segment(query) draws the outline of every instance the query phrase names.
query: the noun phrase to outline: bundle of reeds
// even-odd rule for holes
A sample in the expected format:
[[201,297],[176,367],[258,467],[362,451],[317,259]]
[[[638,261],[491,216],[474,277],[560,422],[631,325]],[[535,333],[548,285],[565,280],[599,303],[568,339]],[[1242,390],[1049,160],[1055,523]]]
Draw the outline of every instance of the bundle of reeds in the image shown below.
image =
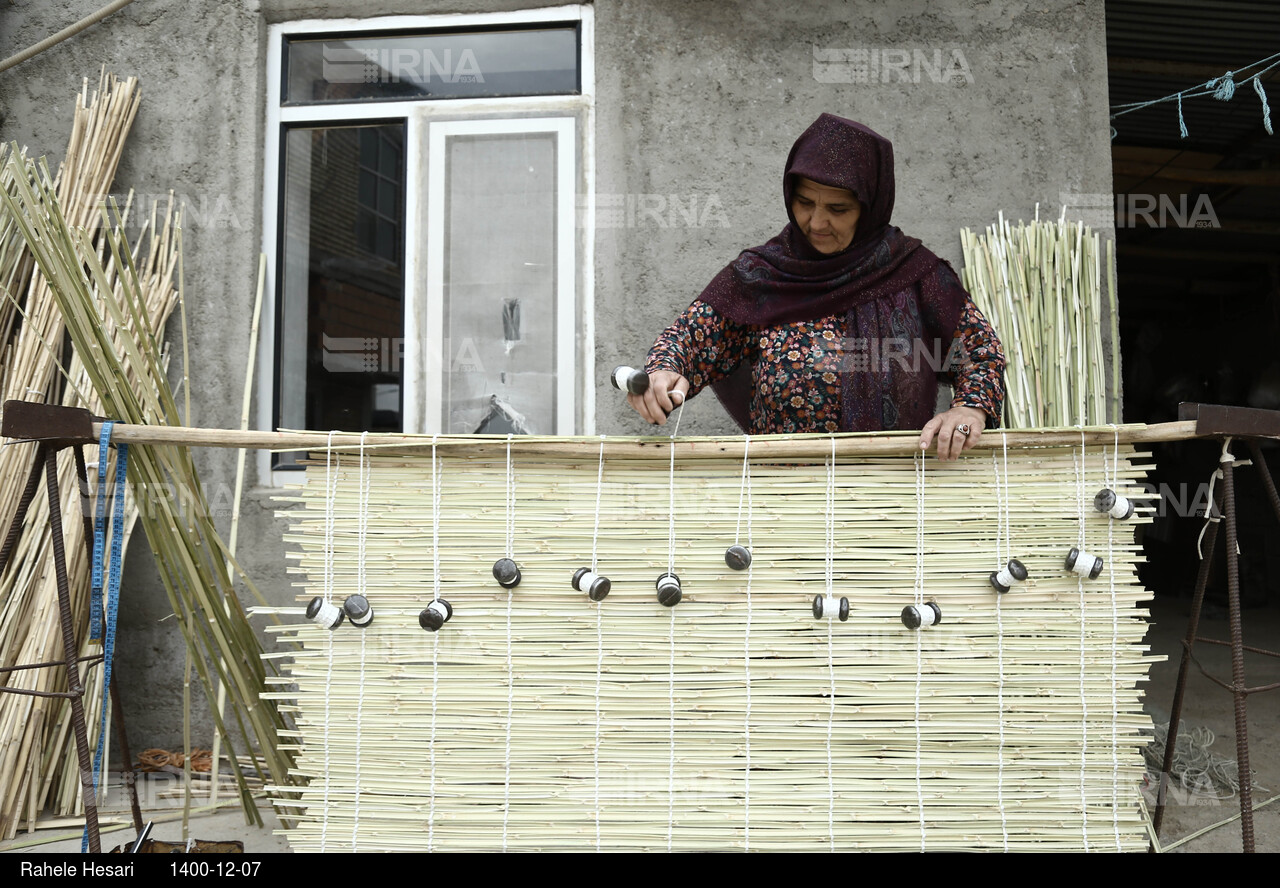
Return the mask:
[[[20,305],[18,298],[27,293],[32,269],[32,262],[15,220],[4,214],[0,219],[0,293],[6,294],[0,297],[0,356],[3,360],[0,372],[0,391],[7,394],[13,344],[11,340]],[[0,188],[12,194],[15,185],[10,181],[14,171],[6,165],[0,168]],[[8,298],[8,294],[17,294],[17,298]],[[26,169],[25,165],[15,169]],[[25,156],[25,148],[21,153]]]
[[[344,622],[331,631],[301,620],[302,607],[279,610],[298,622],[281,633],[302,643],[277,696],[297,707],[298,774],[310,784],[279,809],[300,822],[288,837],[297,850],[974,850],[1141,850],[1147,842],[1139,801],[1146,725],[1138,689],[1150,665],[1132,527],[1093,510],[1092,497],[1103,485],[1131,495],[1146,470],[1108,433],[1108,445],[975,451],[952,464],[856,454],[857,437],[841,438],[835,467],[755,455],[745,476],[741,459],[669,459],[652,439],[613,439],[602,465],[599,440],[563,440],[579,454],[548,454],[538,442],[513,442],[513,489],[504,459],[475,455],[480,439],[443,441],[435,458],[344,451],[310,465],[304,490],[290,497],[288,540],[299,549],[300,604],[317,595],[339,608],[350,594],[364,594],[375,616],[364,630]],[[1105,558],[1105,574],[1092,580],[1064,570],[1064,557],[1073,545]],[[913,632],[899,619],[903,608],[923,598],[940,604],[942,622]],[[987,578],[1013,556],[1027,564],[1028,580],[1000,596]],[[571,585],[575,570],[592,565],[613,587],[599,604]],[[658,604],[654,584],[673,559],[685,597],[671,610]],[[848,621],[815,620],[811,601],[829,589],[849,602]],[[452,605],[452,618],[433,634],[420,627],[419,615],[437,592]],[[491,568],[508,551],[508,533],[523,579],[510,591],[496,583]],[[725,550],[737,542],[752,549],[750,572],[727,568]],[[698,439],[708,453],[726,441]]]
[[[1098,233],[1063,216],[1056,222],[1041,222],[1038,211],[1035,221],[1011,226],[1003,216],[981,236],[965,228],[961,233],[964,261],[962,279],[978,307],[992,323],[1004,347],[1007,362],[1004,425],[1009,428],[1086,425],[1120,421],[1120,361],[1113,242],[1107,241],[1105,256]],[[1108,327],[1110,346],[1104,351],[1102,329]]]
[[[64,214],[51,176],[14,154],[6,162],[14,168],[12,193],[3,194],[3,205],[17,225],[44,279],[54,282],[49,293],[79,359],[68,374],[68,391],[79,393],[80,403],[99,405],[97,412],[124,421],[152,425],[182,425],[166,376],[167,357],[160,343],[164,322],[174,305],[174,263],[180,263],[181,230],[173,219],[152,220],[148,249],[132,249],[118,222],[102,209],[85,224],[76,224]],[[129,487],[142,506],[141,520],[200,681],[213,705],[217,682],[225,684],[230,701],[230,719],[214,712],[248,817],[261,822],[236,750],[258,751],[270,773],[286,779],[289,759],[277,751],[276,734],[282,723],[274,705],[261,705],[258,696],[265,675],[258,642],[233,593],[225,548],[215,529],[188,449],[181,447],[141,447],[130,456]],[[68,540],[69,559],[81,551]]]
[[[37,167],[14,145],[0,149],[0,187],[7,198],[0,214],[0,300],[8,314],[0,313],[0,327],[6,332],[4,399],[43,400],[99,411],[100,406],[76,355],[65,370],[60,365],[64,326],[46,276],[37,269],[26,243],[21,219],[6,207],[36,183]],[[31,823],[46,806],[67,814],[81,810],[79,772],[70,727],[70,705],[64,700],[0,694],[0,834],[10,838],[22,822]],[[99,205],[111,187],[124,142],[138,106],[137,79],[121,81],[104,73],[92,94],[87,81],[77,98],[67,156],[59,170],[57,194],[70,220],[94,233],[99,226]],[[60,660],[63,656],[46,498],[36,497],[0,585],[0,664],[7,666]],[[88,641],[88,561],[82,522],[66,521],[64,533],[74,626],[82,657],[101,650],[101,643]],[[32,447],[0,448],[0,522],[9,527],[34,453]],[[171,275],[157,279],[160,241],[155,241],[151,255],[136,257],[149,274],[149,298],[162,324],[172,304]],[[65,675],[57,667],[9,674],[8,686],[44,691],[66,690]],[[59,474],[64,480],[60,509],[65,516],[79,516],[81,508],[70,450],[59,454]],[[86,717],[96,740],[101,704],[101,669],[83,669]],[[125,524],[133,525],[132,503]],[[94,236],[99,251],[106,242]]]

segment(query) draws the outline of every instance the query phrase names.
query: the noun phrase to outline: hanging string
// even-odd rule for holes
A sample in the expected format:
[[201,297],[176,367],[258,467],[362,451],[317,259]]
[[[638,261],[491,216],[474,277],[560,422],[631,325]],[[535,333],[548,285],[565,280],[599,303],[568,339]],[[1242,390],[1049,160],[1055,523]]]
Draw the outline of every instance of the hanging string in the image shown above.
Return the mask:
[[599,452],[593,528],[591,559],[591,572],[596,574],[598,565],[598,554],[597,547],[600,524],[600,511],[602,492],[602,484],[604,464],[604,453],[605,435],[601,435]]
[[439,539],[441,495],[437,451],[437,436],[433,436],[431,441],[432,495],[432,536],[433,582],[433,601],[439,601],[441,589]]
[[[328,433],[326,449],[326,491],[324,553],[322,563],[322,587],[326,604],[330,603],[334,591],[335,532],[337,477],[340,466],[340,455],[332,450],[334,431]],[[320,850],[322,854],[326,849],[330,810],[329,799],[332,771],[330,761],[330,734],[331,694],[325,693],[323,729],[324,786],[322,800],[323,819],[321,829]],[[334,635],[328,632],[326,688],[332,687],[334,656]]]
[[[826,747],[827,755],[829,851],[836,853],[834,826],[835,795],[834,790],[833,733],[834,728],[836,683],[834,661],[833,620],[826,619],[829,681],[828,695],[829,703]],[[830,605],[833,600],[834,560],[835,533],[834,528],[836,439],[832,436],[831,441],[831,454],[827,464],[826,510],[825,599],[824,605]]]
[[322,565],[322,588],[325,604],[330,603],[333,595],[334,577],[334,541],[337,482],[337,471],[340,466],[340,454],[333,452],[332,445],[334,431],[328,433],[326,456],[324,535],[324,549]]
[[[1107,545],[1108,550],[1107,559],[1112,622],[1111,659],[1111,696],[1112,806],[1114,835],[1117,852],[1121,850],[1121,837],[1119,827],[1119,786],[1118,720],[1119,716],[1118,683],[1118,649],[1120,645],[1118,607],[1115,583],[1114,520],[1108,520]],[[1105,447],[1103,457],[1104,478],[1107,488],[1118,492],[1119,462],[1119,450],[1118,425],[1110,424],[1113,431],[1113,458],[1110,471],[1108,475]]]
[[675,775],[675,665],[674,622],[675,608],[670,608],[669,639],[670,660],[669,661],[669,770],[668,793],[668,821],[667,852],[671,851],[673,846]]
[[[367,598],[367,534],[371,468],[365,454],[365,443],[368,432],[362,430],[359,447],[359,477],[357,583],[358,594]],[[366,659],[366,643],[367,631],[360,630],[360,685],[357,690],[355,774],[355,790],[352,837],[352,852],[358,852],[358,832],[360,815],[362,746],[362,713],[364,697],[364,678]]]
[[[926,831],[921,768],[922,738],[920,723],[920,700],[922,688],[922,650],[923,632],[916,631],[916,679],[914,699],[914,713],[916,748],[915,771],[921,852],[926,851]],[[924,607],[924,491],[925,451],[921,450],[915,453],[916,469],[916,538],[917,548],[915,586],[915,604],[918,609]]]
[[[1008,851],[1007,814],[1004,801],[1005,737],[1005,724],[1003,704],[1003,692],[1005,677],[1003,669],[1004,639],[1002,616],[1003,594],[997,594],[995,598],[997,641],[997,665],[998,673],[997,696],[998,745],[997,800],[1000,813],[1003,850]],[[1003,451],[1003,473],[994,451],[992,451],[993,467],[995,473],[997,505],[997,538],[996,551],[997,571],[1003,568],[1012,557],[1008,463],[1007,433],[1002,433]],[[1005,545],[1004,554],[1000,553],[1000,541],[1002,537]]]
[[[1200,85],[1188,88],[1157,99],[1139,102],[1112,105],[1110,119],[1172,100],[1177,102],[1180,137],[1185,139],[1188,135],[1182,111],[1182,100],[1184,95],[1189,98],[1211,95],[1217,100],[1228,101],[1234,97],[1238,84],[1251,81],[1263,104],[1263,124],[1268,134],[1273,135],[1266,98],[1261,82],[1263,75],[1280,66],[1280,53],[1276,53],[1243,67],[1211,79]],[[1258,66],[1266,66],[1237,83],[1235,76]]]
[[[438,654],[439,632],[432,632],[432,672],[431,717],[429,744],[429,770],[430,774],[428,831],[427,846],[428,852],[434,851],[436,749],[435,745],[438,707]],[[441,497],[437,450],[437,435],[431,439],[432,498],[433,600],[438,602],[440,598],[440,578],[439,535]]]
[[1261,102],[1263,115],[1263,125],[1268,135],[1274,135],[1270,114],[1270,110],[1265,90],[1259,79],[1255,77],[1253,80],[1253,87]]
[[[674,822],[675,764],[675,639],[674,635],[675,617],[675,607],[670,609],[669,638],[669,770],[668,801],[669,805],[667,847],[668,852],[672,851]],[[669,522],[668,573],[674,573],[675,541],[675,507],[674,503],[675,489],[674,473],[675,451],[674,446],[684,403],[683,397],[675,412],[676,417],[669,445],[670,454],[669,465]]]
[[[597,657],[594,700],[595,704],[595,742],[593,746],[594,781],[594,800],[596,847],[597,854],[601,851],[600,766],[601,716],[601,679],[603,668],[602,602],[595,603],[596,615]],[[598,463],[596,500],[592,542],[591,571],[594,575],[597,570],[597,547],[600,519],[600,511],[604,462],[604,452],[605,436],[601,435]]]
[[508,433],[506,444],[506,556],[514,561],[515,511],[516,501],[514,475],[511,450],[513,435]]
[[742,473],[740,483],[740,494],[738,506],[734,541],[735,545],[740,544],[740,539],[744,502],[749,481],[749,470],[748,451],[750,438],[748,434],[744,439],[744,452]]
[[[91,640],[101,639],[103,671],[98,736],[92,763],[89,791],[96,799],[105,782],[102,777],[107,734],[106,725],[108,715],[118,623],[121,573],[123,560],[124,516],[127,483],[128,443],[118,442],[109,546],[106,537],[106,503],[108,496],[106,473],[114,421],[103,422],[99,438],[98,483],[93,534],[91,577]],[[89,831],[87,822],[82,835],[82,854],[89,851]],[[105,613],[104,608],[104,573],[105,577]]]
[[835,542],[834,519],[834,491],[835,437],[831,437],[832,451],[827,466],[827,482],[825,506],[826,510],[826,533],[824,558],[825,578],[825,594],[828,600],[834,596],[834,550]]
[[670,457],[669,462],[669,518],[668,573],[674,573],[675,541],[675,510],[674,499],[675,491],[674,470],[675,454],[674,445],[684,404],[683,399],[675,412],[675,421],[672,433],[669,440]]
[[[512,737],[514,700],[514,680],[512,650],[512,619],[514,587],[507,587],[506,628],[506,669],[507,691],[507,712],[505,734],[502,850],[505,854],[508,849],[508,830],[510,806]],[[509,498],[508,507],[508,537],[507,556],[513,558],[514,512],[514,503]],[[508,491],[512,490],[513,478],[511,468],[510,451],[511,437],[509,434],[507,445],[508,471]]]
[[[1210,524],[1221,522],[1221,514],[1214,515],[1215,503],[1214,494],[1216,482],[1224,477],[1222,468],[1218,468],[1212,473],[1208,489],[1208,495],[1205,513],[1205,521],[1197,539],[1197,551],[1200,561],[1204,558],[1202,547],[1203,538]],[[1234,467],[1252,465],[1252,460],[1236,460],[1230,451],[1232,436],[1226,436],[1219,459],[1220,466],[1228,462]],[[1237,554],[1241,553],[1237,540]]]
[[357,543],[358,550],[357,563],[357,594],[367,597],[366,551],[370,466],[365,454],[365,443],[368,433],[362,430],[359,445],[359,460],[358,473],[359,485]]
[[[1082,734],[1079,785],[1084,850],[1089,852],[1086,780],[1086,769],[1088,749],[1088,708],[1085,683],[1086,612],[1084,582],[1084,575],[1077,572],[1078,602],[1080,618],[1079,669],[1079,693],[1082,710]],[[1085,553],[1085,494],[1086,438],[1082,428],[1079,454],[1073,453],[1077,484],[1078,540],[1079,552]]]
[[[744,633],[744,662],[745,696],[744,736],[745,756],[744,783],[744,850],[750,851],[750,793],[751,759],[751,695],[750,646],[752,627],[752,583],[753,567],[750,561],[747,566],[746,587],[746,623]],[[740,542],[740,531],[744,493],[746,498],[747,516],[747,548],[753,550],[751,479],[749,467],[749,453],[750,435],[745,435],[744,442],[743,471],[739,503],[739,526],[735,533],[735,545]]]
[[1234,96],[1235,90],[1235,83],[1233,78],[1234,72],[1229,69],[1225,74],[1206,83],[1206,88],[1215,87],[1213,94],[1213,98],[1222,101],[1228,101]]
[[[506,656],[507,712],[505,732],[502,850],[506,853],[508,844],[511,779],[511,763],[514,696],[514,682],[512,648],[512,619],[514,588],[509,586],[507,590],[506,625]],[[506,556],[514,561],[515,512],[516,500],[512,450],[513,434],[508,433],[506,444]]]

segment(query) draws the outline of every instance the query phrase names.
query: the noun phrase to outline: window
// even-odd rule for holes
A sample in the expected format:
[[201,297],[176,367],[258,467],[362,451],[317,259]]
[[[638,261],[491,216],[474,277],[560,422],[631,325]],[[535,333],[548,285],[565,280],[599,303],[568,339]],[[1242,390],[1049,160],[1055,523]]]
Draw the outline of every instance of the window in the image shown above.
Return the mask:
[[[575,207],[590,207],[592,85],[590,7],[573,7],[480,16],[440,16],[290,23],[271,27],[264,239],[274,304],[263,341],[264,363],[259,419],[261,427],[421,432],[571,434],[592,432],[593,386],[580,368],[593,366],[590,307],[590,224],[576,225]],[[276,485],[286,481],[300,454],[276,454],[260,465]]]

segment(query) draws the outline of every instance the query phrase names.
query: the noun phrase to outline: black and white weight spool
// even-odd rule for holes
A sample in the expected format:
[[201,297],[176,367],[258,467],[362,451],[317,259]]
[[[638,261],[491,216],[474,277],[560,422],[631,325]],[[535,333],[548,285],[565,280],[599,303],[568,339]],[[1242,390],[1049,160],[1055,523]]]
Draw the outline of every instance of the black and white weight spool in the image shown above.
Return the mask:
[[812,608],[813,616],[817,619],[847,621],[849,616],[849,602],[846,596],[838,598],[819,595],[813,599]]
[[1065,558],[1065,568],[1083,577],[1093,579],[1099,576],[1103,569],[1104,565],[1103,559],[1083,551],[1073,546]]
[[989,574],[989,580],[992,586],[1000,593],[1007,593],[1015,582],[1021,582],[1027,580],[1028,572],[1023,563],[1016,559],[1011,559],[1004,568]]
[[1094,507],[1096,511],[1105,513],[1118,520],[1127,520],[1134,514],[1135,506],[1133,501],[1117,494],[1109,488],[1104,488],[1096,494],[1094,501]]
[[909,629],[918,629],[939,624],[942,620],[942,615],[940,607],[934,601],[930,601],[918,606],[912,604],[904,608],[901,614],[902,623]]
[[317,596],[310,601],[306,609],[306,617],[313,622],[331,631],[343,622],[344,616],[343,610],[335,605],[325,602],[322,597]]
[[666,607],[673,607],[682,601],[682,590],[679,578],[674,572],[665,572],[657,578],[655,585],[659,603]]
[[626,366],[618,366],[613,371],[610,377],[611,384],[618,390],[632,394],[641,395],[646,393],[650,384],[650,379],[644,371]]
[[750,550],[746,547],[735,544],[727,549],[725,555],[725,563],[732,569],[738,571],[746,570],[751,565],[752,557]]
[[504,557],[495,562],[493,569],[493,576],[503,588],[509,589],[518,586],[521,580],[521,572],[513,559]]
[[611,581],[607,578],[594,573],[590,568],[584,567],[579,569],[573,574],[572,581],[573,588],[580,592],[586,592],[590,600],[598,602],[607,597],[611,588]]
[[424,630],[435,632],[451,619],[453,611],[449,602],[442,598],[431,601],[425,609],[420,612],[419,623]]
[[373,611],[365,595],[354,594],[345,598],[342,610],[353,625],[361,629],[366,628],[372,623],[374,616]]

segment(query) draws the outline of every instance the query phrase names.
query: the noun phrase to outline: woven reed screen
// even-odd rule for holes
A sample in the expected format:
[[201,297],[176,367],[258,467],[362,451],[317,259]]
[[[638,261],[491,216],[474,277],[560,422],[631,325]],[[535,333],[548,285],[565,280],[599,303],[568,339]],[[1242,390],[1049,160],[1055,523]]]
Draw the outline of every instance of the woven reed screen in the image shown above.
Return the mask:
[[[1102,447],[975,451],[954,463],[923,462],[923,509],[918,510],[918,459],[838,457],[830,485],[827,466],[751,459],[746,497],[741,460],[676,460],[673,481],[665,450],[599,462],[591,439],[574,458],[531,455],[515,440],[509,488],[506,460],[469,458],[456,446],[413,457],[347,453],[314,462],[285,516],[297,560],[298,605],[281,637],[301,644],[275,697],[296,702],[298,769],[310,785],[276,805],[299,824],[287,834],[296,850],[886,849],[1143,850],[1147,841],[1139,801],[1145,727],[1138,687],[1153,660],[1144,644],[1147,594],[1136,580],[1134,531],[1146,514],[1121,522],[1093,510],[1093,495],[1106,485],[1133,496],[1145,472],[1128,445]],[[299,620],[303,603],[316,595],[340,603],[362,588],[376,614],[369,629],[342,623],[334,632]],[[917,572],[944,619],[920,631],[904,628],[899,613],[918,599]],[[597,572],[611,579],[612,592],[598,605],[571,587],[573,571],[592,564],[594,536]],[[685,597],[674,609],[657,603],[654,580],[667,569],[674,500],[674,563]],[[826,590],[829,569],[835,596],[850,600],[848,622],[815,620],[811,600]],[[439,591],[454,613],[438,634],[420,629],[417,614],[433,599],[437,557]],[[1028,567],[1030,578],[1001,597],[987,578],[1012,555]],[[1102,575],[1090,580],[1064,569],[1064,557],[1073,545],[1106,561]],[[493,580],[492,564],[506,555],[509,529],[523,580],[509,591]],[[723,552],[737,541],[754,553],[750,571],[729,570]],[[828,511],[834,539],[828,568]]]

